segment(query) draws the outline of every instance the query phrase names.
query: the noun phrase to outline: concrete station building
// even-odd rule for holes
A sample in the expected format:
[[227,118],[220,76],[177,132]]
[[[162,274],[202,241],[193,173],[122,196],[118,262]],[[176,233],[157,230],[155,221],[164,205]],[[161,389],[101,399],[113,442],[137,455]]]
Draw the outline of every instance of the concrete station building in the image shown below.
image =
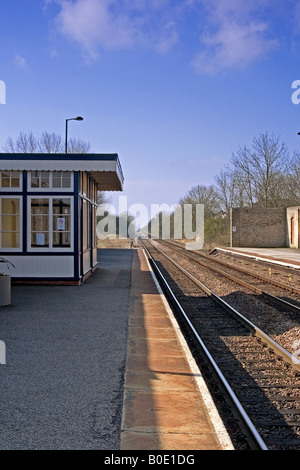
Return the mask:
[[97,191],[122,191],[124,180],[121,165],[117,154],[9,154],[1,153],[0,158],[0,256],[8,259],[15,265],[15,269],[9,269],[1,262],[1,270],[11,275],[15,281],[23,281],[80,285],[97,267],[97,246],[96,225]]

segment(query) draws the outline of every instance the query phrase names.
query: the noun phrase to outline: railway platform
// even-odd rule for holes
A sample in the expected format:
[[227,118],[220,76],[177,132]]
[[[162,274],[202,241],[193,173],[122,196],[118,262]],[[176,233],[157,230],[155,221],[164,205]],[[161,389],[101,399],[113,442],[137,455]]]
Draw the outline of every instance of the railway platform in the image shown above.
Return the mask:
[[237,254],[245,257],[252,258],[258,260],[280,265],[297,269],[300,269],[300,250],[291,248],[248,248],[234,247],[230,248],[216,247],[214,251],[219,251],[227,253]]
[[0,308],[0,339],[6,350],[5,364],[0,364],[1,401],[0,412],[0,450],[120,450],[211,450],[232,449],[231,442],[214,406],[201,375],[189,355],[174,318],[157,284],[143,250],[139,249],[107,249],[98,251],[99,269],[81,286],[12,285],[12,304]]
[[190,354],[174,317],[159,287],[143,250],[133,250],[130,312],[122,421],[121,434],[121,450],[213,450],[232,449],[232,445],[215,408],[201,375]]

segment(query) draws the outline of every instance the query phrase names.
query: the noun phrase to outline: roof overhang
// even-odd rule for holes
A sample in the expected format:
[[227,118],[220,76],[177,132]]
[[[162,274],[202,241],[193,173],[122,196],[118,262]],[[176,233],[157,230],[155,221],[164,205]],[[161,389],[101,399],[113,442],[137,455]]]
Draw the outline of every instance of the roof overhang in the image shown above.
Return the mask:
[[122,191],[123,187],[124,179],[119,159],[117,154],[48,154],[44,153],[40,154],[26,154],[0,153],[0,170],[19,171],[87,171],[95,181],[99,190],[106,191]]

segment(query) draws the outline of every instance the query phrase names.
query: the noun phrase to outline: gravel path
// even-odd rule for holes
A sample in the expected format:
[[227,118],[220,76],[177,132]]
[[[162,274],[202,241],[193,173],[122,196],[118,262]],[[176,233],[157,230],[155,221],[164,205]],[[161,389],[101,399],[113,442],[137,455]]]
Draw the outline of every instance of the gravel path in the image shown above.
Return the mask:
[[0,339],[6,343],[6,365],[0,365],[0,449],[119,449],[120,431],[123,391],[123,379],[126,357],[132,250],[101,250],[99,262],[100,269],[80,287],[50,286],[12,286],[12,306],[0,308]]

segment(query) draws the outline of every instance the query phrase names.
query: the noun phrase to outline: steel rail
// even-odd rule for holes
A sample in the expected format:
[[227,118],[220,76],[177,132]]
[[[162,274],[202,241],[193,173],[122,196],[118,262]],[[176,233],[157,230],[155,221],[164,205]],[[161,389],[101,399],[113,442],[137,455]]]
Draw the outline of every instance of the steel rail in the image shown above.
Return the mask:
[[[265,291],[247,282],[242,280],[237,277],[223,271],[217,267],[211,266],[200,260],[195,258],[194,256],[189,253],[185,252],[185,256],[186,256],[196,263],[221,275],[249,289],[256,293],[274,301],[275,301],[299,314],[300,314],[300,307],[297,306],[287,301]],[[213,260],[203,254],[200,254],[196,252],[192,252],[211,261],[229,268],[229,269],[236,270],[257,278],[265,282],[269,283],[269,279],[262,276],[257,276],[246,270],[233,266],[229,265],[224,262],[217,260],[213,259]],[[277,286],[287,290],[288,286],[283,284]],[[184,250],[184,248],[177,245],[174,246],[180,250]],[[173,245],[173,243],[168,241],[164,240],[167,244]],[[296,289],[297,293],[300,291]],[[296,291],[292,288],[293,292]]]
[[156,246],[153,247],[157,250],[188,277],[197,285],[215,300],[215,302],[241,320],[244,325],[259,337],[297,371],[300,371],[300,360],[292,355],[271,338],[254,324],[243,315],[235,309],[222,299],[210,289],[201,282],[169,256]]
[[[216,263],[230,268],[239,272],[244,273],[255,278],[260,280],[266,283],[268,283],[286,290],[291,291],[295,293],[300,294],[300,289],[266,277],[257,273],[248,270],[237,266],[233,266],[223,261],[211,258],[210,256],[203,253],[200,253],[194,250],[189,250],[198,256],[203,258],[208,259]],[[163,240],[163,241],[179,248],[180,249],[184,250],[184,247],[182,247],[178,244],[176,242],[172,242],[167,240]],[[233,253],[234,256],[240,256],[239,254]],[[267,260],[264,261],[267,262]]]
[[[252,439],[259,450],[269,450],[264,441],[259,434],[251,420],[229,384],[207,348],[192,324],[184,310],[177,299],[168,283],[153,258],[151,254],[145,245],[144,241],[141,242],[151,264],[154,268],[159,277],[163,283],[169,294],[186,321],[198,342],[202,350],[205,354],[210,363],[235,407],[244,425],[247,429]],[[163,256],[169,257],[162,252]],[[203,285],[205,292],[207,288]],[[160,251],[157,247],[154,247]]]

